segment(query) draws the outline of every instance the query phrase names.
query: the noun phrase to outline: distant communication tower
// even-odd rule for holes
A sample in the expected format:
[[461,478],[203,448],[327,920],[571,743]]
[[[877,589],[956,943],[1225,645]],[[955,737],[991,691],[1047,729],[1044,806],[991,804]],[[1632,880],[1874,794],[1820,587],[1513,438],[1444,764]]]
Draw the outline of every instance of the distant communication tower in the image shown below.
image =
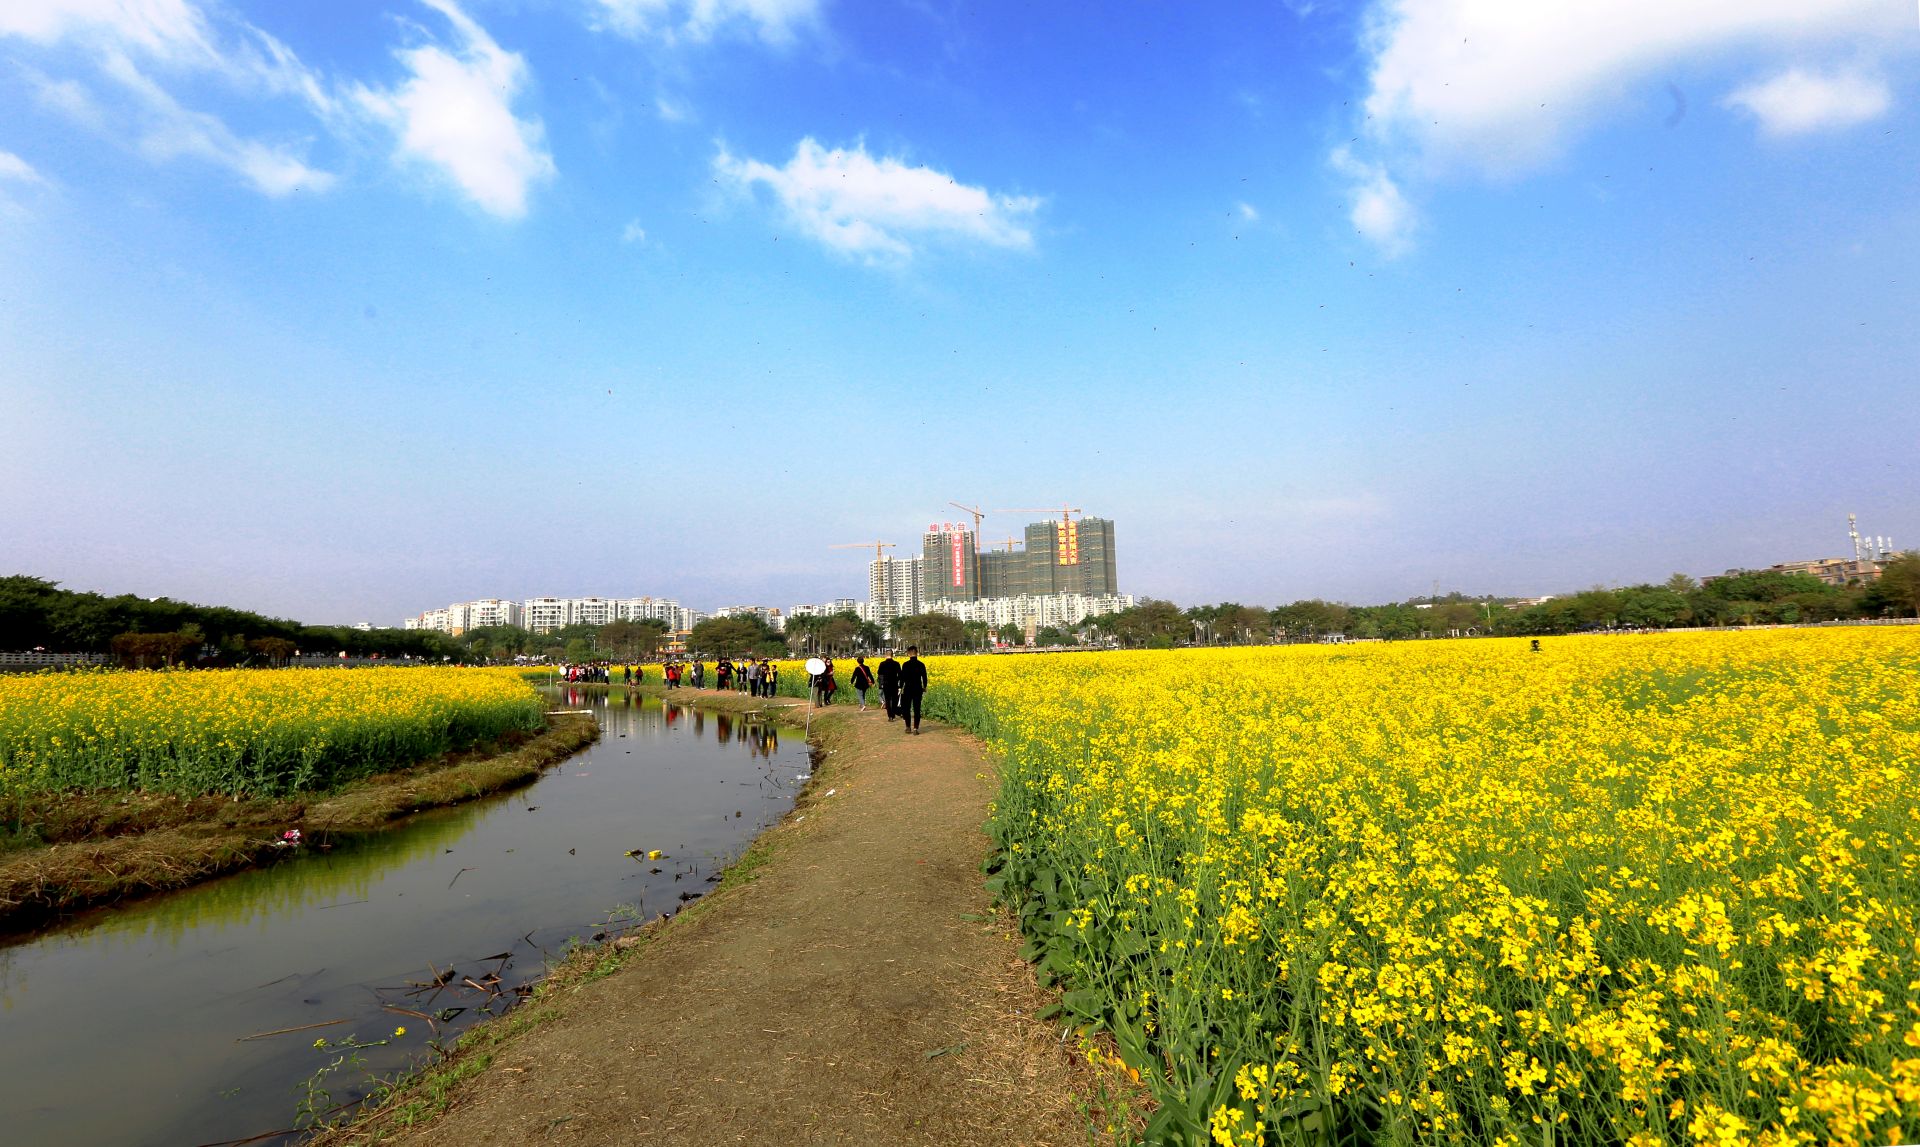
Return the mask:
[[1863,537],[1858,533],[1856,515],[1849,512],[1848,517],[1850,538],[1854,549],[1855,562],[1874,562],[1888,560],[1894,553],[1891,537],[1873,536]]

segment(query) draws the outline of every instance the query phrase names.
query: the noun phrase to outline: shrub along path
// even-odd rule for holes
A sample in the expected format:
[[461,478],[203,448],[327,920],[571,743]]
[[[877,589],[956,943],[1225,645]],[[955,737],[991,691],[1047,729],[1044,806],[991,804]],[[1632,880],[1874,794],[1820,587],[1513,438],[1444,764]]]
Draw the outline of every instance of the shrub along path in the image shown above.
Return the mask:
[[[542,997],[557,1014],[505,1042],[482,1071],[456,1086],[450,1110],[405,1141],[457,1145],[545,1142],[700,1144],[1081,1144],[1088,1139],[1079,1101],[1090,1083],[1051,1025],[1031,1018],[1050,1001],[1017,954],[1019,940],[988,903],[978,866],[989,844],[982,831],[993,784],[979,744],[963,734],[931,724],[913,738],[879,712],[836,709],[813,720],[824,761],[794,813],[762,837],[738,874],[694,910],[657,929],[611,974]],[[729,710],[790,704],[688,690],[680,697]],[[377,1121],[360,1133],[394,1133]]]

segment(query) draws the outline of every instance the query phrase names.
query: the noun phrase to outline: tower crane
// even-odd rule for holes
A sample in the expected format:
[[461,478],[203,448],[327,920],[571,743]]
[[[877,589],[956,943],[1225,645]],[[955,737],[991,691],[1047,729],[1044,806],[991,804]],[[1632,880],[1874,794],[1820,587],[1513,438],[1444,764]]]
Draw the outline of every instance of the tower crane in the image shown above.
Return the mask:
[[1064,505],[1058,508],[1029,508],[1001,509],[993,512],[1000,513],[1026,513],[1047,514],[1060,513],[1062,522],[1071,522],[1071,515],[1084,512],[1080,509],[1069,507]]
[[976,550],[982,520],[986,514],[984,510],[951,501],[947,504],[971,515],[974,520],[974,532],[976,540]]
[[884,550],[890,548],[896,548],[895,543],[875,542],[852,543],[829,545],[829,549],[856,548],[864,548],[871,547],[875,549],[876,556],[874,560],[877,561],[884,557]]

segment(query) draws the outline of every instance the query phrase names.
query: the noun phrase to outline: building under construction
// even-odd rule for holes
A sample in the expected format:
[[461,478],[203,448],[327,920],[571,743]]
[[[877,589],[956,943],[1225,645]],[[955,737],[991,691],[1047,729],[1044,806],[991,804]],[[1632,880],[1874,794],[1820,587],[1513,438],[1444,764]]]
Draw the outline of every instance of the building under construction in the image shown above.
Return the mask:
[[1023,548],[1014,548],[1014,539],[1008,538],[1005,550],[980,551],[976,533],[962,524],[931,525],[923,538],[920,600],[927,606],[942,602],[1069,594],[1093,597],[1118,594],[1115,528],[1111,520],[1093,517],[1076,520],[1064,516],[1059,519],[1026,525]]

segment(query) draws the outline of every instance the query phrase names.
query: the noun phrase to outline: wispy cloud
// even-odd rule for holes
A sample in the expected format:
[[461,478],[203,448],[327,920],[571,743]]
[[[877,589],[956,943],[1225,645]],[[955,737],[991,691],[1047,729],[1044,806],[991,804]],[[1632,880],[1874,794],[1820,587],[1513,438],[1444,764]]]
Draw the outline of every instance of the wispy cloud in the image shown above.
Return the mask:
[[599,26],[624,35],[674,41],[706,41],[724,33],[742,32],[774,45],[792,41],[798,31],[818,21],[819,0],[591,0],[590,18]]
[[0,151],[0,181],[24,183],[40,183],[44,180],[35,168],[17,155],[6,151]]
[[222,60],[204,15],[188,0],[9,0],[0,7],[0,35],[18,36],[44,45],[74,39],[97,43],[105,41],[175,65],[217,65]]
[[217,116],[183,107],[167,91],[144,74],[128,57],[114,52],[103,64],[105,72],[136,96],[143,110],[139,146],[142,153],[159,162],[186,155],[200,158],[235,171],[260,192],[280,197],[298,190],[324,191],[333,184],[333,175],[310,167],[289,149],[238,136]]
[[411,76],[396,88],[357,87],[356,104],[396,134],[395,159],[424,164],[441,172],[478,206],[497,217],[512,219],[525,215],[530,185],[552,178],[556,168],[544,144],[544,129],[538,117],[516,115],[513,105],[527,83],[528,72],[523,57],[503,49],[451,0],[422,0],[446,19],[455,37],[451,48],[432,42],[395,52]]
[[1725,105],[1743,109],[1758,120],[1763,131],[1773,136],[1794,136],[1825,129],[1849,127],[1882,116],[1890,106],[1891,94],[1884,78],[1858,71],[1811,72],[1794,67],[1765,80],[1739,89],[1727,96]]
[[1260,212],[1252,205],[1243,201],[1236,204],[1236,208],[1241,217],[1248,222],[1258,222],[1260,218]]
[[1333,168],[1351,181],[1349,219],[1357,233],[1391,257],[1402,254],[1409,248],[1415,224],[1414,213],[1397,184],[1381,165],[1358,160],[1346,147],[1336,148],[1330,157]]
[[646,240],[647,234],[643,226],[636,219],[627,223],[621,234],[621,243],[626,244],[642,243]]
[[129,132],[138,151],[159,162],[189,155],[231,170],[263,193],[280,196],[297,189],[322,190],[334,182],[331,174],[308,165],[303,144],[243,137],[217,115],[184,106],[154,75],[156,71],[212,73],[237,91],[298,98],[317,114],[332,115],[333,105],[319,79],[283,43],[240,19],[228,17],[219,25],[188,0],[10,0],[0,8],[0,34],[43,46],[76,45],[128,99],[104,104],[88,86],[71,77],[55,79],[26,68],[40,103],[97,132]]
[[802,140],[788,163],[778,167],[756,160],[736,158],[723,149],[713,163],[720,180],[745,192],[764,186],[803,233],[833,250],[871,262],[899,261],[911,258],[922,242],[941,241],[1005,248],[1027,248],[1033,243],[1028,221],[1041,204],[1037,197],[997,194],[981,187],[964,184],[937,169],[870,155],[864,147],[826,149],[810,137]]
[[[1384,221],[1406,207],[1397,187],[1405,177],[1437,178],[1461,171],[1508,178],[1527,173],[1564,150],[1585,127],[1632,104],[1635,92],[1673,66],[1733,54],[1800,57],[1822,52],[1869,53],[1911,35],[1911,14],[1881,0],[1621,0],[1578,6],[1513,3],[1508,0],[1374,0],[1362,44],[1370,63],[1360,141],[1344,166],[1355,181],[1356,199]],[[1771,95],[1777,123],[1796,123],[1788,103],[1825,125],[1869,105],[1868,92],[1804,87]],[[1769,114],[1743,103],[1766,123]],[[1383,226],[1375,230],[1391,236],[1399,229]]]
[[[436,171],[484,211],[506,219],[525,215],[530,186],[555,175],[539,119],[514,110],[531,79],[524,58],[503,48],[453,0],[418,0],[446,22],[443,39],[407,21],[419,41],[394,51],[407,75],[394,84],[349,82],[309,68],[287,44],[220,6],[187,0],[0,0],[0,38],[13,37],[41,46],[76,45],[98,71],[94,77],[50,76],[23,64],[38,103],[111,138],[118,135],[156,163],[189,156],[229,169],[259,191],[275,196],[331,187],[336,177],[310,163],[306,153],[316,135],[353,150],[379,144],[390,132],[395,159]],[[310,116],[296,135],[277,139],[241,134],[222,115],[189,105],[178,96],[182,76],[216,76],[231,92],[254,101],[290,100]]]

